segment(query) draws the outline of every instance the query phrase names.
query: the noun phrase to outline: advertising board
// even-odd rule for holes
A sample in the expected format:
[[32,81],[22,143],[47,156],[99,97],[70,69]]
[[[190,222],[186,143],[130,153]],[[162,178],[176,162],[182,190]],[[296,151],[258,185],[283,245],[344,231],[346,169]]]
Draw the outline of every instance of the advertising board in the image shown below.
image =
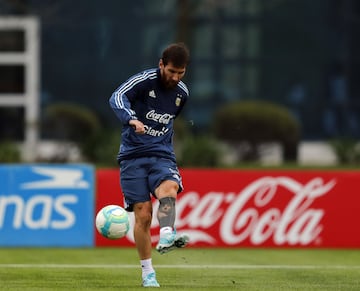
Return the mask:
[[2,165],[0,171],[0,246],[93,246],[94,242],[94,168],[87,165]]
[[[187,232],[190,236],[190,247],[298,247],[317,248],[340,247],[360,247],[360,234],[357,230],[356,224],[360,219],[360,171],[275,170],[219,170],[197,169],[181,169],[185,189],[178,197],[176,212],[176,225],[178,232]],[[108,204],[122,204],[122,195],[119,186],[119,170],[101,169],[97,171],[97,199],[96,206],[97,210]],[[133,246],[134,242],[131,230],[126,238],[114,241],[103,238],[96,234],[96,246]],[[152,225],[152,240],[154,245],[158,239],[158,223],[154,214]],[[154,199],[153,204],[156,212],[158,202]]]

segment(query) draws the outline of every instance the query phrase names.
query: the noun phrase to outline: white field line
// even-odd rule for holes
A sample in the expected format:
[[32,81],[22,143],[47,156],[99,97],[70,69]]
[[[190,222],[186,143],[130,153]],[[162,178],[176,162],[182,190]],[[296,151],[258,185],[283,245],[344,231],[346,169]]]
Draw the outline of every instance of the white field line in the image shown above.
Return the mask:
[[[345,269],[343,270],[351,269],[360,269],[360,265],[214,265],[191,265],[183,264],[181,265],[155,265],[156,268],[164,268],[197,269],[295,269]],[[74,268],[79,269],[83,268],[100,269],[125,269],[140,268],[140,265],[120,264],[0,264],[0,269],[3,268],[70,268],[68,269]]]

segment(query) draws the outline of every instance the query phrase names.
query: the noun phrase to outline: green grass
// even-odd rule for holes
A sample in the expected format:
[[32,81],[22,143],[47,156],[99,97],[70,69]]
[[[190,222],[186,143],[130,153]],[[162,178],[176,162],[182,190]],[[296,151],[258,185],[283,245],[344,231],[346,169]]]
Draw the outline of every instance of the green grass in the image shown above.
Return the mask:
[[[230,249],[217,249],[209,248],[201,249],[189,248],[164,255],[160,255],[154,252],[153,263],[157,271],[157,277],[162,290],[245,290],[249,291],[260,290],[360,290],[360,250],[306,249],[248,249],[244,248]],[[140,286],[140,279],[141,275],[136,250],[132,248],[67,249],[61,248],[1,248],[0,253],[0,290],[143,290]]]

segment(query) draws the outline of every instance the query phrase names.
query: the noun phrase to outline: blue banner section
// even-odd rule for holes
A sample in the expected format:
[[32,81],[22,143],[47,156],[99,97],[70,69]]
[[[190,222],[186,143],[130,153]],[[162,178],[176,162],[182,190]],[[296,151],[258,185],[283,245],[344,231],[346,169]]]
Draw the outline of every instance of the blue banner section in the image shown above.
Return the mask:
[[0,246],[48,246],[73,247],[94,246],[94,167],[87,165],[29,165],[12,165],[0,166]]

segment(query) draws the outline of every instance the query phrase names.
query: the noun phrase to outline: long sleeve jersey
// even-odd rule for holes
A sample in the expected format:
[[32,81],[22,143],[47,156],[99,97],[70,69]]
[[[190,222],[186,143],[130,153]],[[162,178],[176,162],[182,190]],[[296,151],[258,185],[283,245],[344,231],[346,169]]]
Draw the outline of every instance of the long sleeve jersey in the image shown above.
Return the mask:
[[[113,93],[109,100],[110,105],[113,110],[122,123],[122,135],[120,149],[117,157],[118,161],[136,158],[153,156],[167,158],[176,161],[173,146],[173,125],[174,119],[178,116],[187,100],[189,92],[185,84],[181,80],[175,88],[166,88],[162,85],[160,73],[160,69],[153,68],[142,72],[131,77],[117,88]],[[145,126],[145,134],[137,134],[129,124],[130,119],[139,119]]]

